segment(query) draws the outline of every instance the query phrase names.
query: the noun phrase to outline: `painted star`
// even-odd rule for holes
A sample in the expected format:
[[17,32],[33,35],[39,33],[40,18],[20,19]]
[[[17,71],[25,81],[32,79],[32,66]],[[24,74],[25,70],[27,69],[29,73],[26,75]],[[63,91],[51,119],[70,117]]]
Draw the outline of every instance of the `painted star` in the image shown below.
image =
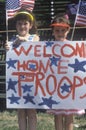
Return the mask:
[[46,105],[50,108],[52,108],[52,105],[55,104],[59,104],[61,102],[56,102],[54,99],[53,101],[51,96],[48,100],[48,98],[42,98],[43,102],[39,103],[40,107],[42,105]]
[[15,95],[13,93],[12,96],[7,98],[10,100],[10,104],[15,104],[13,103],[19,104],[19,102],[18,102],[20,99],[20,97],[13,96]]
[[75,59],[75,63],[73,64],[69,64],[67,65],[73,68],[74,68],[74,72],[82,71],[85,72],[84,65],[86,65],[86,61],[80,61],[77,59]]
[[12,67],[12,68],[16,69],[15,64],[19,61],[17,60],[12,60],[11,58],[7,61],[6,62],[8,65],[7,69],[8,68]]
[[26,85],[22,86],[23,90],[23,93],[27,92],[31,92],[32,90],[30,89],[34,86],[33,85],[29,85],[25,84]]
[[20,78],[21,80],[26,78],[25,75],[20,75]]
[[71,86],[72,85],[67,85],[65,82],[63,86],[61,86],[62,92],[63,93],[64,92],[68,92],[69,94]]
[[47,42],[46,43],[46,47],[49,46],[51,47],[54,43],[55,42],[49,41]]
[[8,87],[7,91],[11,89],[16,93],[15,85],[19,82],[17,81],[12,81],[12,79],[8,79],[10,80],[6,83],[8,83]]
[[13,49],[18,47],[22,44],[20,43],[16,44],[18,43],[14,44],[16,43],[13,44]]
[[32,70],[35,70],[36,66],[37,65],[31,64],[29,64],[29,68]]
[[30,96],[28,93],[27,96],[23,96],[23,97],[25,100],[24,104],[28,103],[29,102],[33,104],[35,104],[34,100],[33,102],[34,96]]
[[53,56],[51,59],[50,57],[51,63],[50,65],[52,66],[53,65],[57,66],[58,61],[62,58],[61,57],[57,58]]

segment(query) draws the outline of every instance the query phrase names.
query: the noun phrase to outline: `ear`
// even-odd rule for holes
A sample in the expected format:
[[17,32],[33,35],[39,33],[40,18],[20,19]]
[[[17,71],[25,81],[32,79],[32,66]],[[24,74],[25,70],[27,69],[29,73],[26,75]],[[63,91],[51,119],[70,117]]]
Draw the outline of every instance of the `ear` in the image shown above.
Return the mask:
[[70,31],[70,28],[71,27],[67,28],[67,35]]
[[70,31],[70,27],[69,26],[68,31]]

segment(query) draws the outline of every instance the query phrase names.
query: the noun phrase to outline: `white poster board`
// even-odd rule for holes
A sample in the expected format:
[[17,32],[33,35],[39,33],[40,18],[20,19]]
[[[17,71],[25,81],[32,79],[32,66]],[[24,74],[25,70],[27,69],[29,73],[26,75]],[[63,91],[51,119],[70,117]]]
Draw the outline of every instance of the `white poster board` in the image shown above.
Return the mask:
[[70,109],[74,108],[79,109],[86,108],[86,42],[84,41],[71,41],[61,42],[47,41],[43,42],[39,41],[41,42],[28,42],[22,43],[18,46],[11,46],[10,50],[8,52],[7,50],[6,63],[6,89],[7,97],[6,95],[7,104],[7,108],[28,108],[49,109],[56,109],[63,108]]

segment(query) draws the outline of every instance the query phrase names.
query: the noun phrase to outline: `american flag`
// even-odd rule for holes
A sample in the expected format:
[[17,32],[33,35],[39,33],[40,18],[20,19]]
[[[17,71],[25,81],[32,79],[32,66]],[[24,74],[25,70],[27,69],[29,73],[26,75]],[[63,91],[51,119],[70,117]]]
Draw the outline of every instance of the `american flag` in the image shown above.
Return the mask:
[[22,6],[21,4],[22,8],[32,11],[34,7],[35,1],[36,0],[21,0],[21,2]]
[[6,0],[6,11],[7,19],[12,18],[17,11],[22,8],[25,9],[32,11],[34,7],[35,1],[36,0]]
[[80,0],[79,3],[79,4],[76,16],[75,25],[84,26],[86,26],[86,0]]

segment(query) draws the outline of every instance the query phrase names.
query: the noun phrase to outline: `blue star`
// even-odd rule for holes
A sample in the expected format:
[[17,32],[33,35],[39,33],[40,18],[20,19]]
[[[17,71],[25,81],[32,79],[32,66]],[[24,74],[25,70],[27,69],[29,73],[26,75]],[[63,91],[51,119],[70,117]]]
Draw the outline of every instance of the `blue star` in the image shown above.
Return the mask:
[[31,64],[29,64],[29,68],[32,70],[35,70],[36,66],[37,65]]
[[31,92],[31,87],[32,89],[33,85],[29,85],[25,84],[26,85],[22,86],[23,90],[23,93],[27,92]]
[[18,47],[22,44],[20,43],[16,44],[18,43],[14,43],[12,47],[13,47],[13,49]]
[[62,93],[66,91],[67,92],[69,93],[70,91],[71,85],[67,85],[65,82],[63,86],[61,86],[62,92]]
[[7,65],[8,63],[8,68],[12,67],[12,68],[16,69],[15,64],[19,61],[17,60],[12,60],[10,57],[9,61],[6,61]]
[[18,100],[20,100],[20,97],[15,97],[13,93],[12,96],[7,98],[10,100],[10,104],[15,104],[13,103],[19,104]]
[[51,47],[54,43],[55,42],[49,41],[46,42],[46,47],[49,46]]
[[83,69],[84,65],[86,65],[86,61],[83,61],[79,62],[78,59],[75,59],[75,63],[73,64],[69,64],[67,65],[73,68],[74,68],[74,72],[81,71],[85,72],[85,71],[84,67]]
[[23,96],[23,97],[26,101],[23,103],[25,104],[29,102],[33,104],[35,104],[34,100],[33,102],[34,96],[30,96],[28,93],[27,96]]
[[7,92],[10,88],[11,89],[16,93],[15,85],[19,82],[17,81],[12,81],[12,79],[8,79],[10,80],[6,83],[8,83],[8,87]]
[[50,108],[52,108],[52,105],[55,104],[59,104],[61,102],[56,102],[54,99],[53,101],[51,96],[48,100],[48,98],[42,98],[43,102],[39,103],[40,107],[42,105],[46,105]]
[[23,80],[21,79],[25,79],[25,75],[20,75],[20,79]]
[[50,63],[51,67],[53,65],[57,66],[58,61],[60,61],[61,57],[57,58],[53,56],[52,58],[48,58],[51,60],[51,65]]

